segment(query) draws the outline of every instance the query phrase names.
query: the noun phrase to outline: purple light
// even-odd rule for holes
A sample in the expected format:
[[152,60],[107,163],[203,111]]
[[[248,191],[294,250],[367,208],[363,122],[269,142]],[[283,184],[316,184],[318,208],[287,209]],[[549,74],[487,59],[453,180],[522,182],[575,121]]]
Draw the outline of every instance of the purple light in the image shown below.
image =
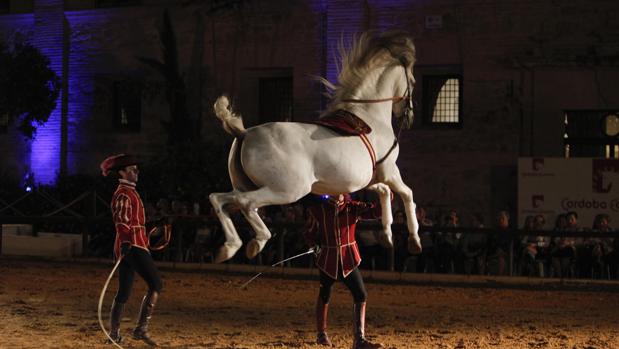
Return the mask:
[[[63,42],[64,34],[64,5],[62,0],[39,0],[34,2],[34,24],[32,42],[50,61],[50,68],[54,70],[58,76],[62,76],[62,68],[64,53],[64,46]],[[38,182],[47,184],[55,182],[60,169],[61,141],[61,104],[62,94],[67,92],[63,90],[57,101],[56,108],[51,114],[47,122],[43,125],[37,125],[36,135],[31,145],[30,162],[30,167]]]

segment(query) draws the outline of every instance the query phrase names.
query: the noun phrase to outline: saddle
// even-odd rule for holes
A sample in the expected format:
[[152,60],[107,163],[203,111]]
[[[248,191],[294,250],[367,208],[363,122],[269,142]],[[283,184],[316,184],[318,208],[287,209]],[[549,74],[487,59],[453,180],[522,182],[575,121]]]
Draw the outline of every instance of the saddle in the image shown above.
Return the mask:
[[346,136],[359,136],[368,151],[372,161],[372,166],[373,172],[376,168],[376,156],[375,151],[366,135],[372,131],[371,127],[356,115],[343,109],[339,109],[334,112],[323,117],[319,120],[314,122],[313,123],[323,126],[335,131],[341,135]]
[[364,121],[354,114],[342,109],[339,109],[334,112],[323,117],[313,123],[326,127],[337,132],[342,135],[357,135],[368,134],[372,131],[371,127],[364,122]]

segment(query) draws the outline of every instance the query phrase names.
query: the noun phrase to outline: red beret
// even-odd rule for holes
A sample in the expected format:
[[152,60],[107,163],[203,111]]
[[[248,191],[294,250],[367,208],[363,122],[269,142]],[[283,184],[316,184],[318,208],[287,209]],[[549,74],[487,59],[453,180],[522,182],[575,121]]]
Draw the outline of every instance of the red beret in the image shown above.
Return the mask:
[[112,171],[119,170],[129,166],[136,165],[138,162],[136,158],[131,155],[122,154],[113,155],[108,157],[100,164],[100,168],[103,176],[107,176],[111,170]]

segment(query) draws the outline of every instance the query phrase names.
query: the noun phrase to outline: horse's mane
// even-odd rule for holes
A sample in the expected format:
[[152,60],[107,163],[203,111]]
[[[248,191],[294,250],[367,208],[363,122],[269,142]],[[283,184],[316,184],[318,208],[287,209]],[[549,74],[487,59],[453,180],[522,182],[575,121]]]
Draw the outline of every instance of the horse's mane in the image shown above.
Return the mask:
[[338,66],[338,81],[335,85],[320,76],[318,80],[327,88],[326,94],[331,100],[323,115],[327,114],[340,107],[342,99],[350,98],[350,91],[359,86],[363,80],[367,78],[368,72],[378,66],[387,66],[393,64],[403,64],[410,70],[415,61],[415,47],[410,37],[406,32],[398,30],[388,31],[380,33],[372,30],[362,33],[357,39],[355,35],[351,48],[346,50],[342,39],[337,47],[341,58],[341,66]]

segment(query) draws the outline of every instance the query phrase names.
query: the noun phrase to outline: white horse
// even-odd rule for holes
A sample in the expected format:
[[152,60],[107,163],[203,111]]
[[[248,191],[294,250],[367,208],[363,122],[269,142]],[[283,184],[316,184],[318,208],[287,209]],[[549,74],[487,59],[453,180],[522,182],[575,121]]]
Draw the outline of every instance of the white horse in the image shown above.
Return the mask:
[[378,192],[382,209],[383,240],[392,245],[391,189],[403,199],[409,234],[409,250],[416,254],[421,248],[412,190],[402,181],[396,162],[399,151],[391,120],[392,112],[412,119],[411,96],[414,80],[412,72],[415,56],[414,46],[410,38],[403,32],[366,32],[355,41],[348,52],[339,47],[342,60],[337,86],[321,79],[331,92],[332,100],[323,115],[329,115],[338,110],[344,110],[354,114],[372,128],[365,141],[360,136],[343,136],[328,128],[315,124],[291,122],[273,122],[245,129],[240,117],[229,110],[229,100],[223,95],[214,104],[215,115],[222,121],[224,129],[235,137],[229,155],[229,175],[234,189],[227,193],[212,193],[209,198],[223,227],[226,241],[219,251],[214,262],[222,262],[232,257],[243,244],[227,211],[231,207],[239,209],[257,234],[246,246],[247,258],[253,258],[261,251],[272,235],[259,216],[257,209],[267,205],[281,205],[295,202],[309,193],[335,195],[352,192],[365,188]]

